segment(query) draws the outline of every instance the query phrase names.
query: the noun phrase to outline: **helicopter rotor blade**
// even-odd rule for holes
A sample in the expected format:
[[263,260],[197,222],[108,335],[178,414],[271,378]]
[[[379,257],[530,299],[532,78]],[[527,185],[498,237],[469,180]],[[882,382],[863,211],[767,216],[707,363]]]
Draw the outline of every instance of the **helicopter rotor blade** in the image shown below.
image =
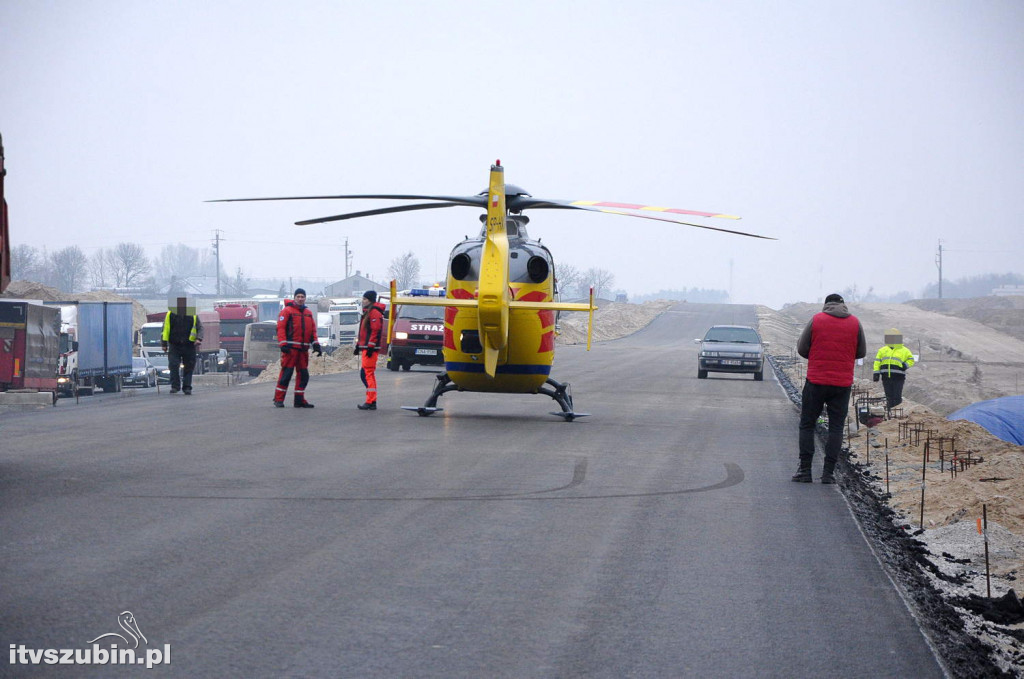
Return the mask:
[[641,218],[686,225],[698,228],[711,230],[755,238],[771,240],[778,240],[774,237],[766,236],[729,229],[699,224],[663,217],[645,214],[638,214],[610,209],[594,208],[579,206],[572,206],[576,209],[601,212],[639,218]]
[[365,211],[356,212],[306,220],[295,222],[296,225],[307,225],[325,223],[378,215],[408,211],[453,207],[458,206],[463,206],[463,203],[444,202],[446,203],[432,203],[396,206]]
[[667,222],[750,237],[773,240],[777,238],[735,230],[694,223],[672,218],[641,213],[641,211],[656,212],[660,214],[682,214],[706,217],[717,217],[737,220],[741,218],[733,215],[632,204],[597,201],[573,201],[524,198],[512,201],[510,209],[516,211],[531,209],[570,209],[600,212]]
[[448,196],[404,194],[346,194],[339,195],[300,196],[280,197],[245,198],[208,200],[204,202],[250,202],[273,201],[316,200],[336,199],[343,200],[354,199],[377,200],[432,200],[443,201],[457,205],[476,206],[486,207],[486,196]]

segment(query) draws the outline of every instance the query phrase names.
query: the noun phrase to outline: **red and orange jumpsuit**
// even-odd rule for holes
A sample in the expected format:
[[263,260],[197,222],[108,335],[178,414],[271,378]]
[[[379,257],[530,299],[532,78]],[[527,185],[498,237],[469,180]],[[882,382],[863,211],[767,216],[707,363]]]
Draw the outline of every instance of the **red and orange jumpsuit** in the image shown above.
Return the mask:
[[283,402],[294,370],[298,370],[294,394],[295,404],[305,403],[304,392],[309,380],[308,365],[308,350],[317,340],[316,318],[308,307],[295,304],[293,300],[287,300],[277,322],[277,338],[282,351],[281,360],[281,370],[274,397],[276,402]]
[[384,312],[385,307],[383,303],[377,302],[370,306],[361,320],[357,346],[362,349],[361,369],[360,376],[367,390],[366,397],[366,404],[375,404],[377,400],[377,384],[375,374],[379,351],[382,345]]

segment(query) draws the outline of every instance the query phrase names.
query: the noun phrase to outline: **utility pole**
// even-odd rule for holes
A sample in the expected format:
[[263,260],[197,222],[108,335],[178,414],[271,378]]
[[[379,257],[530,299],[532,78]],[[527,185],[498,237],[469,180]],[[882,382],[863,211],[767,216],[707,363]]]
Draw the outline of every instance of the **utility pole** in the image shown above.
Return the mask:
[[349,248],[349,244],[348,237],[346,237],[344,243],[344,248],[345,276],[346,280],[350,275],[351,266],[352,260],[352,254]]
[[936,257],[936,265],[938,269],[938,298],[943,299],[942,290],[942,281],[943,277],[942,270],[943,265],[942,260],[942,256],[943,248],[941,238],[938,242],[938,249]]
[[219,246],[221,238],[220,235],[221,231],[219,229],[215,229],[214,244],[213,246],[215,255],[216,277],[216,293],[218,297],[221,295],[220,274],[220,253]]

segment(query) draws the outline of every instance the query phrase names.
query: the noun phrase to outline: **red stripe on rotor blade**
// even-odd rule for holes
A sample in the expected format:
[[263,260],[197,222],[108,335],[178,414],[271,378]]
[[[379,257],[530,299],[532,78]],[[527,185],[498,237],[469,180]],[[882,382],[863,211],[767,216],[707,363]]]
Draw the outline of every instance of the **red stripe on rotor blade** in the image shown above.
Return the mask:
[[655,206],[610,202],[596,202],[591,205],[595,207],[603,207],[636,210],[642,210],[646,209],[650,211],[708,217],[715,217],[720,213],[713,213],[673,208],[656,208]]

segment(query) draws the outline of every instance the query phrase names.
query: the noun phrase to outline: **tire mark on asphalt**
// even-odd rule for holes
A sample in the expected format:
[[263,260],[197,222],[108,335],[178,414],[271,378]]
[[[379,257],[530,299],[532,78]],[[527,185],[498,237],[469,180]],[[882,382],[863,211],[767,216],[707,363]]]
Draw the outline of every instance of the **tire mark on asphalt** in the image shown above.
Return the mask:
[[[722,481],[711,485],[695,488],[628,493],[599,493],[595,494],[551,496],[552,493],[580,486],[585,479],[586,467],[586,458],[579,458],[574,466],[573,480],[564,486],[552,489],[516,494],[473,495],[459,496],[429,496],[407,497],[394,496],[374,497],[300,496],[243,496],[221,495],[145,495],[137,494],[120,496],[125,498],[142,499],[221,500],[352,502],[410,502],[439,501],[443,502],[520,501],[564,501],[642,498],[672,496],[721,490],[744,482],[745,474],[741,467],[734,463],[725,462],[726,476]],[[538,496],[543,493],[548,495]]]

